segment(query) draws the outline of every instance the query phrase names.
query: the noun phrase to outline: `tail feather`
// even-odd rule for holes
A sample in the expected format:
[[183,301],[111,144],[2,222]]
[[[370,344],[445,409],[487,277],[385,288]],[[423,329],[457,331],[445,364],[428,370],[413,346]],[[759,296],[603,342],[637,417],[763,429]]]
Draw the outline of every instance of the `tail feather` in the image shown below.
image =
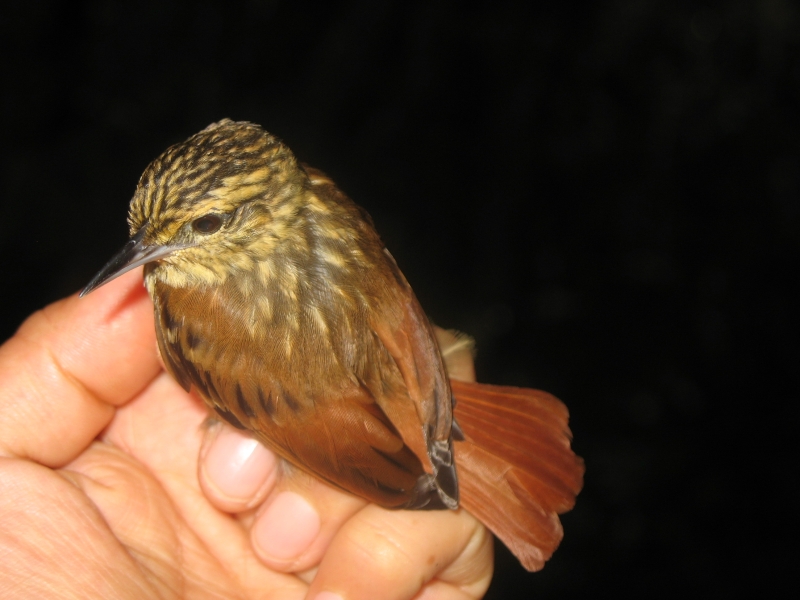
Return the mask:
[[558,515],[571,509],[582,486],[584,469],[583,461],[570,450],[571,433],[568,427],[568,410],[558,399],[542,391],[480,384],[451,380],[452,391],[456,399],[454,415],[464,434],[466,440],[454,443],[458,464],[462,506],[489,527],[517,557],[526,569],[534,571],[542,568],[560,542],[563,532]]
[[[520,419],[506,423],[494,423],[489,420],[496,416],[492,411],[471,411],[466,405],[464,412],[457,410],[459,424],[471,432],[467,438],[479,447],[490,449],[510,465],[538,478],[544,484],[552,488],[559,498],[572,495],[575,486],[574,471],[575,459],[569,449],[569,440],[563,433],[557,436],[552,425],[529,419]],[[572,505],[562,505],[562,501],[558,500],[553,504],[548,504],[545,508],[555,510],[568,510]],[[472,429],[468,423],[474,423],[480,424]],[[531,437],[529,431],[536,431],[536,437]]]

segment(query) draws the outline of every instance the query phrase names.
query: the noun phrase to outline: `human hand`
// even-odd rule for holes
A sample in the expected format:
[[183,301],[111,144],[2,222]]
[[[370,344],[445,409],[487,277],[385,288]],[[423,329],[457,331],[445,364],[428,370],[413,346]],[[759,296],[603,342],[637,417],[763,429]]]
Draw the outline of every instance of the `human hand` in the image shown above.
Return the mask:
[[157,358],[151,305],[141,285],[141,273],[137,270],[79,300],[74,296],[36,313],[0,351],[0,597],[204,598],[208,597],[332,599],[334,593],[347,600],[365,598],[478,598],[484,593],[491,576],[491,535],[465,511],[387,511],[346,494],[285,466],[260,444],[224,425],[201,426],[208,414],[202,403],[184,392],[161,368]]

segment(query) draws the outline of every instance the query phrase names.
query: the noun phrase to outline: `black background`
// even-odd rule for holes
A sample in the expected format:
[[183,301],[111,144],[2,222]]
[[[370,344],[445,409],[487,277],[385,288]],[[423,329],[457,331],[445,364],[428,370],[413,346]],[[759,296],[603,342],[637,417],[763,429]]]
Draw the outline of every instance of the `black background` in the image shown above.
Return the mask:
[[7,2],[0,11],[2,129],[0,258],[3,280],[2,336],[7,337],[30,311],[79,289],[126,239],[126,206],[144,166],[165,148],[223,117],[257,122],[284,139],[301,159],[325,170],[368,211],[435,323],[476,336],[480,380],[546,388],[570,406],[575,448],[587,461],[586,485],[575,510],[564,517],[566,540],[542,573],[526,575],[501,548],[490,598],[633,596],[692,592],[730,597],[771,591],[800,558],[791,532],[798,504],[798,473],[790,450],[800,424],[798,401],[797,287],[800,172],[798,148],[800,9],[788,0],[711,2],[609,1],[591,3],[543,2],[255,1],[244,3]]

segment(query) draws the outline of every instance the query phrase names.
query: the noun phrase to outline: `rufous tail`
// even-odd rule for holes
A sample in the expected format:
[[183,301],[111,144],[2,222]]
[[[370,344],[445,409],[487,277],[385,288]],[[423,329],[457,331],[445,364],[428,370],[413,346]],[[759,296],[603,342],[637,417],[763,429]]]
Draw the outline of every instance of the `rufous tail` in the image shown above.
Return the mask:
[[490,529],[510,550],[528,571],[540,570],[560,543],[563,531],[558,515],[571,509],[583,484],[584,462],[570,449],[571,433],[568,426],[568,411],[564,404],[552,395],[539,390],[472,383],[451,379],[451,387],[456,400],[454,416],[466,440],[454,442],[460,489],[460,504]]

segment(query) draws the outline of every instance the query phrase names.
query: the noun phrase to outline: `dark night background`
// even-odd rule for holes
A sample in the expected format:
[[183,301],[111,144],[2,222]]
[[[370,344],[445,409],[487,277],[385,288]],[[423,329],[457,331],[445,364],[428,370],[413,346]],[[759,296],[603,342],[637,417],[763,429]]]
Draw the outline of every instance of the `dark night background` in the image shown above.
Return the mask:
[[574,511],[564,517],[566,540],[542,573],[527,575],[499,548],[496,578],[487,598],[625,597],[693,592],[722,597],[771,595],[800,559],[792,531],[798,504],[797,468],[789,449],[800,425],[796,300],[800,225],[800,8],[788,0],[681,2],[617,0],[591,3],[541,2],[258,1],[221,3],[6,2],[0,12],[2,127],[0,261],[3,277],[2,338],[9,337],[27,313],[79,289],[126,239],[125,212],[140,172],[165,148],[223,117],[257,122],[284,139],[301,159],[325,170],[368,211],[435,323],[476,336],[478,376],[486,382],[544,387],[570,406],[575,449],[587,460],[586,486]]

